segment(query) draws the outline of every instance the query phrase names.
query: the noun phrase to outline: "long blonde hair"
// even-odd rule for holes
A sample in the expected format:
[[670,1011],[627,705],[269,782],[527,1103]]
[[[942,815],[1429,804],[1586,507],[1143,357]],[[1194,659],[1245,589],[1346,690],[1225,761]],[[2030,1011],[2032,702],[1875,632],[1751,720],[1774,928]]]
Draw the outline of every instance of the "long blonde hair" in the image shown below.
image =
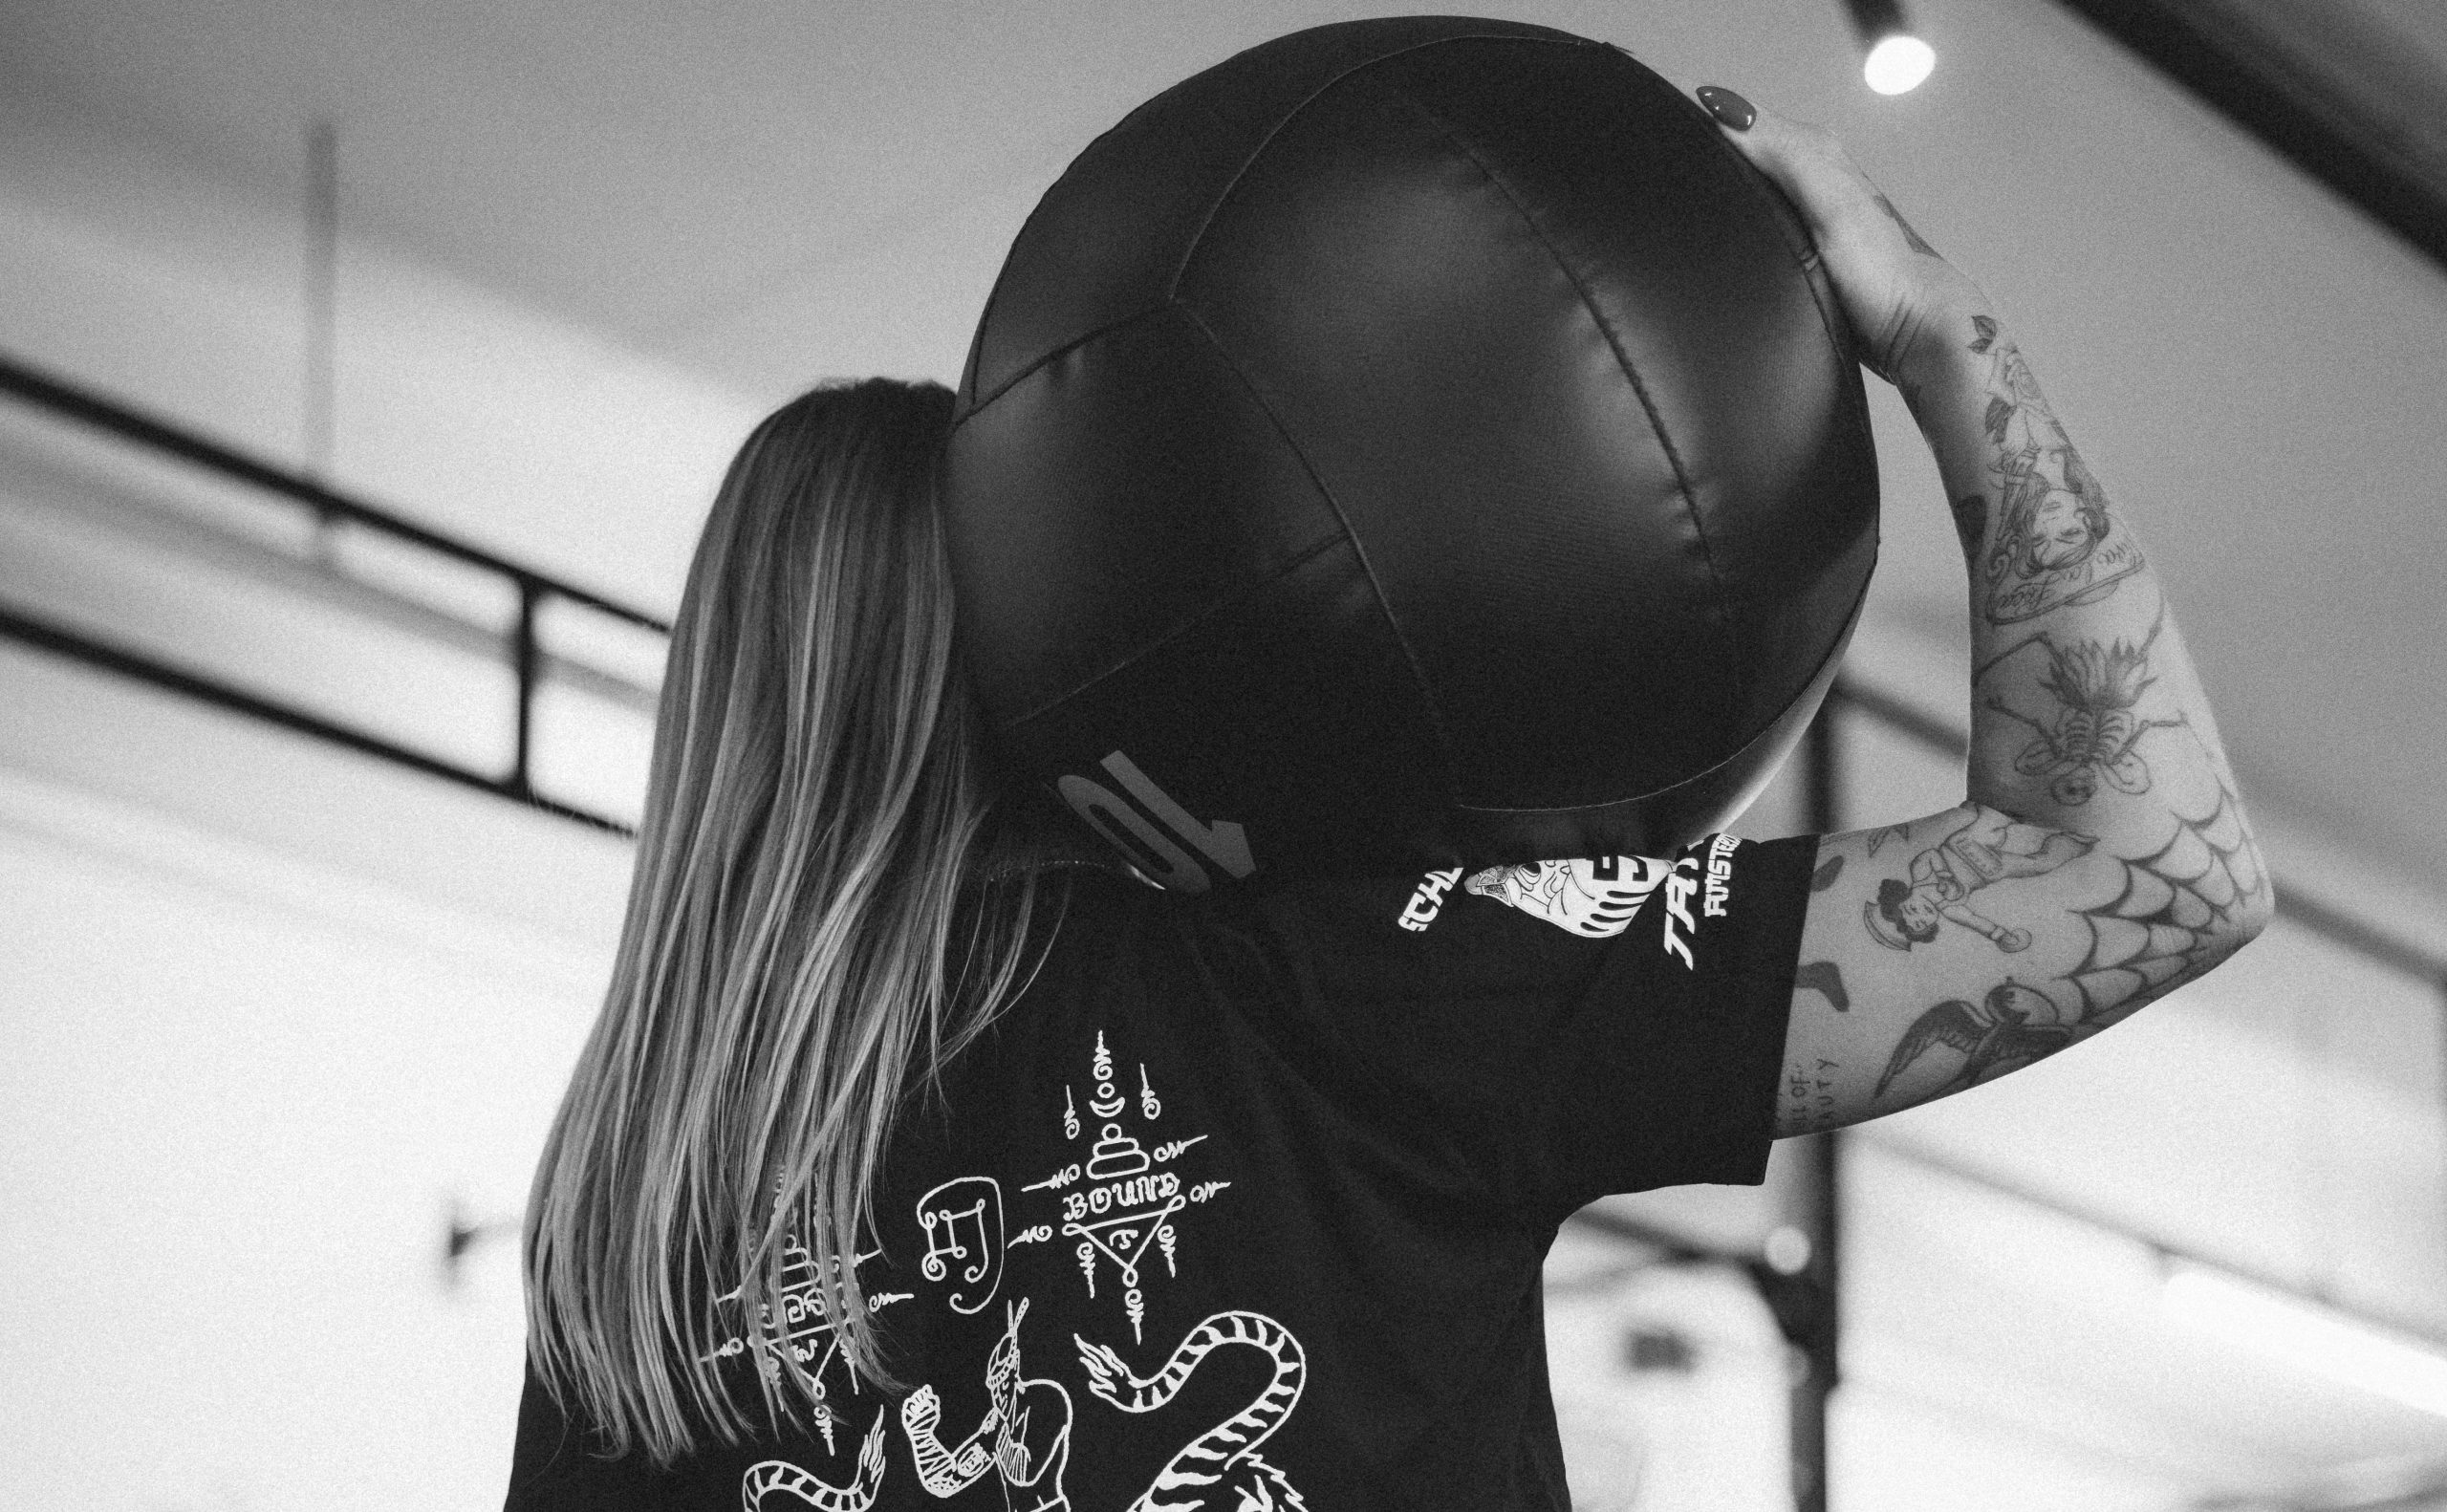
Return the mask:
[[670,650],[632,888],[606,1004],[579,1061],[535,1176],[524,1235],[531,1362],[572,1418],[591,1421],[615,1454],[638,1447],[666,1462],[709,1434],[728,1443],[752,1426],[718,1354],[726,1336],[745,1340],[769,1424],[821,1409],[776,1334],[783,1266],[809,1263],[851,1369],[888,1384],[876,1329],[853,1278],[880,1158],[900,1099],[975,1034],[1018,983],[1036,892],[1030,876],[986,877],[992,789],[978,722],[953,658],[953,608],[935,498],[953,396],[939,385],[875,379],[816,389],[758,424],[728,468],[692,563]]

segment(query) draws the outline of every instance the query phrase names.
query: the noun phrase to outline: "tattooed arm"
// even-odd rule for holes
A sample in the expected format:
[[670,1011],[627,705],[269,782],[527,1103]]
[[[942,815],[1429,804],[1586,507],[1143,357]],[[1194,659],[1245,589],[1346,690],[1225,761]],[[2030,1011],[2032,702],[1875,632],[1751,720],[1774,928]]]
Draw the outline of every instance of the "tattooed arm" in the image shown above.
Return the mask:
[[1851,1007],[1839,1017],[1823,992],[1797,993],[1781,1127],[1791,1134],[1853,1122],[1966,1089],[2087,1038],[2221,961],[2262,928],[2274,902],[2209,708],[2156,576],[2127,516],[2084,464],[2006,331],[1984,302],[1967,301],[1926,321],[1923,341],[1898,364],[1897,380],[1940,466],[1969,567],[1973,667],[1966,805],[1909,826],[1828,839],[1802,955],[1846,983]]
[[1796,1134],[1853,1123],[1967,1089],[2085,1039],[2224,961],[2265,925],[2274,898],[2212,715],[2157,577],[2128,516],[2083,463],[1990,301],[1914,230],[1825,132],[1761,112],[1750,129],[1724,133],[1785,191],[1809,223],[1870,369],[1897,385],[1937,459],[1970,572],[1972,668],[1966,802],[1919,821],[1823,839],[1788,1038],[1778,1132]]

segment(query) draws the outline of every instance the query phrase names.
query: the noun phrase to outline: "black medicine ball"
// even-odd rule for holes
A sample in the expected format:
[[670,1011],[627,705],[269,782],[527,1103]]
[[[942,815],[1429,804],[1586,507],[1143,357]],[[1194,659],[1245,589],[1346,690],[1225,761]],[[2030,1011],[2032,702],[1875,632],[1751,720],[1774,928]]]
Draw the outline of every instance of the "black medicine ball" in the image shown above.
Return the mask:
[[1319,27],[1251,49],[1155,97],[1089,146],[1043,198],[1010,250],[975,337],[959,395],[944,500],[965,663],[1007,760],[1064,799],[1155,880],[1181,889],[1299,867],[1345,874],[1628,853],[1660,854],[1725,822],[1773,776],[1831,680],[1876,557],[1877,476],[1864,393],[1845,320],[1799,217],[1694,102],[1618,49],[1531,25],[1404,17]]

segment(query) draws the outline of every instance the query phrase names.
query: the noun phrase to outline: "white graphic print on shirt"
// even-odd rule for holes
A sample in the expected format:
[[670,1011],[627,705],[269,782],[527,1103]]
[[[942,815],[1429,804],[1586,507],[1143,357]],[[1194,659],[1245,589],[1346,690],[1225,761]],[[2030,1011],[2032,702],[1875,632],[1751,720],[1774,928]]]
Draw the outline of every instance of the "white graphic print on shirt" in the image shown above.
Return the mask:
[[[834,1261],[831,1285],[820,1285],[817,1270],[796,1234],[785,1236],[778,1323],[770,1307],[764,1308],[765,1338],[757,1344],[757,1367],[768,1381],[778,1380],[786,1366],[803,1378],[812,1404],[812,1416],[830,1453],[837,1450],[834,1434],[837,1413],[829,1395],[828,1370],[840,1357],[833,1307],[844,1286],[855,1280],[843,1275],[883,1253],[879,1248],[858,1255],[847,1268]],[[745,1328],[723,1342],[704,1358],[708,1362],[739,1354],[750,1347]],[[884,1292],[865,1296],[870,1312],[911,1299],[913,1292]],[[736,1288],[715,1299],[718,1305],[738,1305],[742,1289]],[[852,1392],[858,1390],[855,1372],[844,1370]]]
[[[1088,1060],[1094,1089],[1084,1101],[1098,1124],[1083,1158],[1023,1189],[1057,1205],[1043,1221],[1007,1233],[1003,1186],[995,1176],[967,1175],[938,1183],[914,1204],[920,1277],[953,1313],[974,1316],[1001,1292],[1012,1247],[1072,1238],[1088,1299],[1098,1299],[1098,1274],[1111,1271],[1134,1341],[1142,1342],[1155,1257],[1161,1255],[1165,1276],[1178,1275],[1180,1214],[1233,1185],[1216,1177],[1188,1183],[1175,1162],[1217,1153],[1203,1133],[1147,1145],[1124,1125],[1160,1120],[1165,1109],[1142,1062],[1131,1090],[1101,1029]],[[1067,1485],[1074,1425],[1072,1392],[1059,1380],[1025,1376],[1019,1334],[1031,1299],[1005,1300],[1006,1328],[985,1363],[987,1410],[964,1439],[947,1445],[941,1436],[942,1397],[929,1383],[878,1413],[858,1446],[855,1471],[844,1485],[782,1458],[759,1461],[744,1474],[740,1492],[745,1512],[869,1512],[888,1473],[887,1422],[898,1415],[919,1481],[934,1498],[952,1498],[995,1474],[1007,1506],[1021,1512],[1072,1512]],[[1232,1345],[1256,1349],[1273,1364],[1272,1378],[1246,1408],[1185,1443],[1162,1467],[1130,1512],[1305,1512],[1307,1504],[1281,1471],[1256,1452],[1296,1407],[1305,1379],[1305,1352],[1292,1332],[1264,1313],[1216,1312],[1188,1332],[1155,1377],[1137,1377],[1113,1350],[1073,1335],[1092,1393],[1125,1413],[1153,1413],[1169,1404],[1206,1355]],[[827,1454],[837,1454],[838,1409],[828,1399],[826,1372],[840,1355],[834,1322],[842,1286],[881,1249],[859,1255],[822,1285],[796,1234],[788,1238],[776,1342],[760,1349],[759,1366],[770,1379],[787,1368],[808,1382]],[[1067,1141],[1087,1138],[1076,1093],[1066,1086],[1061,1124]],[[871,1309],[913,1299],[915,1292],[880,1292],[866,1297]],[[735,1335],[707,1358],[738,1354],[749,1346]],[[737,1288],[717,1300],[737,1304]]]
[[1398,918],[1401,927],[1413,931],[1424,931],[1438,917],[1446,894],[1462,877],[1462,869],[1458,868],[1429,872],[1414,893]]
[[1621,934],[1649,895],[1671,871],[1669,863],[1648,857],[1622,855],[1557,860],[1485,869],[1471,875],[1463,885],[1467,894],[1487,896],[1584,938],[1608,938]]
[[1722,917],[1726,915],[1730,897],[1732,870],[1731,855],[1742,842],[1730,834],[1719,834],[1710,843],[1706,871],[1704,913],[1707,917]]
[[917,1201],[917,1216],[928,1244],[920,1270],[928,1281],[943,1281],[950,1266],[958,1265],[960,1283],[972,1285],[984,1279],[986,1284],[968,1300],[957,1289],[945,1299],[954,1311],[970,1316],[982,1310],[1000,1287],[1005,1252],[1003,1201],[999,1182],[991,1177],[970,1176],[941,1183]]
[[1295,1408],[1305,1383],[1305,1353],[1296,1337],[1271,1318],[1246,1310],[1211,1314],[1183,1338],[1163,1369],[1153,1377],[1137,1376],[1111,1348],[1074,1337],[1095,1396],[1134,1415],[1158,1410],[1173,1399],[1197,1366],[1216,1350],[1232,1344],[1257,1348],[1273,1361],[1273,1376],[1249,1406],[1198,1436],[1172,1457],[1128,1512],[1268,1512],[1272,1509],[1306,1509],[1307,1503],[1279,1470],[1256,1452]]
[[1069,1512],[1071,1504],[1063,1482],[1070,1454],[1072,1410],[1069,1391],[1055,1380],[1022,1378],[1019,1329],[1029,1304],[1024,1298],[1015,1306],[1006,1304],[1007,1329],[989,1355],[985,1373],[990,1407],[975,1430],[959,1446],[945,1447],[936,1433],[942,1406],[932,1385],[922,1385],[902,1400],[899,1411],[921,1484],[933,1497],[948,1498],[975,1483],[991,1468],[1006,1482],[1006,1505],[1019,1512]]
[[[750,1467],[743,1476],[742,1500],[745,1512],[777,1512],[784,1504],[812,1509],[816,1512],[865,1512],[873,1504],[885,1471],[884,1439],[886,1413],[880,1410],[864,1439],[858,1458],[855,1479],[847,1486],[834,1485],[786,1460],[764,1460]],[[778,1495],[788,1501],[769,1501],[766,1499]]]
[[1693,897],[1704,889],[1703,911],[1705,917],[1724,917],[1731,894],[1731,853],[1741,842],[1730,835],[1720,835],[1711,842],[1703,878],[1699,857],[1687,855],[1678,859],[1664,879],[1666,909],[1661,940],[1664,951],[1678,958],[1686,969],[1697,969],[1692,946],[1699,925],[1690,909]]
[[[1021,1189],[1057,1197],[1060,1235],[1078,1241],[1074,1251],[1090,1299],[1096,1297],[1098,1273],[1109,1262],[1122,1288],[1119,1300],[1137,1340],[1141,1339],[1145,1308],[1144,1282],[1153,1277],[1150,1250],[1160,1251],[1166,1276],[1178,1275],[1176,1216],[1192,1203],[1202,1203],[1232,1183],[1217,1179],[1186,1185],[1178,1172],[1164,1168],[1208,1137],[1203,1134],[1147,1146],[1122,1127],[1132,1100],[1120,1090],[1114,1058],[1100,1030],[1090,1065],[1094,1086],[1087,1110],[1102,1122],[1088,1156]],[[1154,1123],[1163,1109],[1141,1064],[1137,1103],[1141,1121]],[[1051,1238],[1051,1221],[1028,1228],[1012,1240],[1013,1244]],[[1073,1118],[1065,1117],[1065,1136],[1075,1141],[1086,1132]]]

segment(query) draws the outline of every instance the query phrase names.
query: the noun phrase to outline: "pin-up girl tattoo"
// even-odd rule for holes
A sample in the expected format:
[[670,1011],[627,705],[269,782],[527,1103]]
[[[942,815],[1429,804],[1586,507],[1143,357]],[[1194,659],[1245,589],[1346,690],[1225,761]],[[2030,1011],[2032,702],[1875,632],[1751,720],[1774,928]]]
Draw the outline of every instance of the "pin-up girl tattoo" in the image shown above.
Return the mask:
[[1981,806],[1947,836],[1913,858],[1909,880],[1887,878],[1880,882],[1875,901],[1863,903],[1864,926],[1878,943],[1901,952],[1936,940],[1944,920],[1977,932],[2006,953],[2022,951],[2030,945],[2029,932],[1998,924],[1968,905],[1969,895],[1999,880],[2043,875],[2090,852],[2096,841],[2090,837],[2022,823],[1996,810]]
[[2049,410],[2019,351],[1987,316],[1977,316],[1971,351],[1991,356],[1985,425],[2001,460],[1990,465],[1999,485],[2000,515],[1983,555],[1984,613],[1993,624],[2032,619],[2061,606],[2096,601],[2144,565],[2138,548],[2114,525],[2104,490],[2083,463]]

